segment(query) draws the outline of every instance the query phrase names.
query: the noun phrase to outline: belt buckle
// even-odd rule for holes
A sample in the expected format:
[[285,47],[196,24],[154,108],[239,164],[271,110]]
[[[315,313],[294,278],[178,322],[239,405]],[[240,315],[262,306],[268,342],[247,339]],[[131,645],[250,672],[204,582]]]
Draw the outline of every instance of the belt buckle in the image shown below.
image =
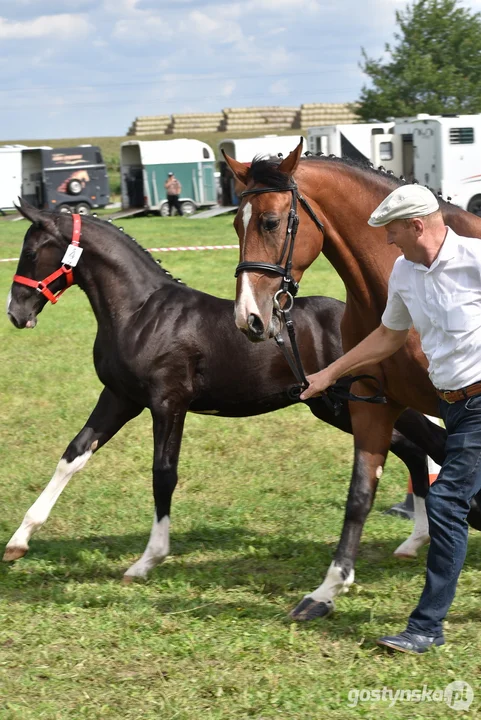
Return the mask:
[[447,396],[449,394],[451,394],[451,391],[443,391],[442,396],[443,394],[443,399],[449,404],[453,404],[456,402],[453,400],[449,400]]

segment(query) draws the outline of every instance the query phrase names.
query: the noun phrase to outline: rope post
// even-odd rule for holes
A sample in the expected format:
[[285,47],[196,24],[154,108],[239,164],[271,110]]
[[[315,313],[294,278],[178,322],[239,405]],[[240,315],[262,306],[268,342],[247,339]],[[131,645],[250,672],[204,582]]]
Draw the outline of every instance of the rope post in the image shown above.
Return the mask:
[[[414,521],[414,507],[412,481],[409,475],[406,495],[403,501],[394,505],[384,513],[397,516]],[[427,459],[429,482],[430,485],[436,481],[441,467],[436,463],[428,455]],[[436,417],[426,415],[427,419],[441,427],[441,420]]]

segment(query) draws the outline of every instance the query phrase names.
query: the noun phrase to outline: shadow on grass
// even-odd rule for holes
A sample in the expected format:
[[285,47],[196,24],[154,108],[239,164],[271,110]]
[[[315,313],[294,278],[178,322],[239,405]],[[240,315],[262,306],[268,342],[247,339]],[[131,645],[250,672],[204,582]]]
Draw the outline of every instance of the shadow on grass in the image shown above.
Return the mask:
[[[143,601],[156,608],[160,613],[187,612],[201,616],[227,614],[237,617],[247,616],[284,622],[291,605],[299,601],[305,592],[315,589],[331,562],[336,545],[256,533],[241,526],[227,527],[205,526],[183,533],[172,533],[172,558],[165,564],[154,570],[146,584],[150,594]],[[145,548],[147,537],[143,533],[50,540],[34,539],[27,560],[20,560],[13,570],[6,564],[0,564],[1,596],[7,602],[62,605],[72,604],[84,607],[104,606],[133,603],[131,592],[122,593],[120,586],[109,584],[106,591],[100,585],[110,580],[120,581],[123,572]],[[362,542],[356,570],[365,590],[365,596],[369,597],[369,582],[377,583],[388,578],[409,580],[415,576],[424,575],[425,555],[412,562],[403,562],[393,557],[392,552],[403,538],[386,542],[373,539]],[[253,592],[260,600],[239,608],[236,602],[217,601],[198,611],[194,607],[204,603],[192,600],[192,591],[198,595],[217,590],[231,592]],[[470,542],[465,568],[481,568],[481,538],[473,536]],[[348,627],[370,620],[367,612],[349,613]],[[229,552],[229,557],[202,557],[202,553],[215,553]],[[272,598],[285,597],[282,612]],[[158,591],[158,596],[152,601],[152,588]],[[386,623],[396,619],[389,613]],[[187,582],[189,599],[185,600]]]

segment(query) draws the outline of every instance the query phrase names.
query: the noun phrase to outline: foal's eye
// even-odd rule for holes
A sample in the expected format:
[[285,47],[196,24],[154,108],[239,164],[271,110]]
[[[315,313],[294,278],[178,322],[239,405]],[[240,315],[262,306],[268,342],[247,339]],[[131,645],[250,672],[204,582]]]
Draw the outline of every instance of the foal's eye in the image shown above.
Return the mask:
[[272,231],[276,229],[279,225],[281,220],[277,219],[266,219],[264,223],[264,229],[267,231]]
[[26,257],[27,258],[32,261],[36,261],[37,257],[37,254],[34,249],[28,248],[26,250],[25,248],[24,254]]

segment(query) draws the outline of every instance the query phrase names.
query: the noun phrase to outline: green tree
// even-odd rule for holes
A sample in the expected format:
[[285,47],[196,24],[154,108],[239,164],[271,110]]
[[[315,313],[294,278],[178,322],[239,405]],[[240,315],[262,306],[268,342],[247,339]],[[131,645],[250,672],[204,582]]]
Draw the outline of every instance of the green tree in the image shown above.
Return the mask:
[[399,30],[394,34],[395,45],[385,44],[385,51],[390,58],[376,60],[368,57],[362,48],[363,61],[360,68],[371,78],[371,87],[363,86],[356,113],[364,120],[376,119],[382,122],[389,117],[400,117],[414,115],[418,113],[440,114],[449,113],[481,113],[481,14],[472,12],[460,6],[458,0],[417,0],[403,12],[396,11],[396,20]]

